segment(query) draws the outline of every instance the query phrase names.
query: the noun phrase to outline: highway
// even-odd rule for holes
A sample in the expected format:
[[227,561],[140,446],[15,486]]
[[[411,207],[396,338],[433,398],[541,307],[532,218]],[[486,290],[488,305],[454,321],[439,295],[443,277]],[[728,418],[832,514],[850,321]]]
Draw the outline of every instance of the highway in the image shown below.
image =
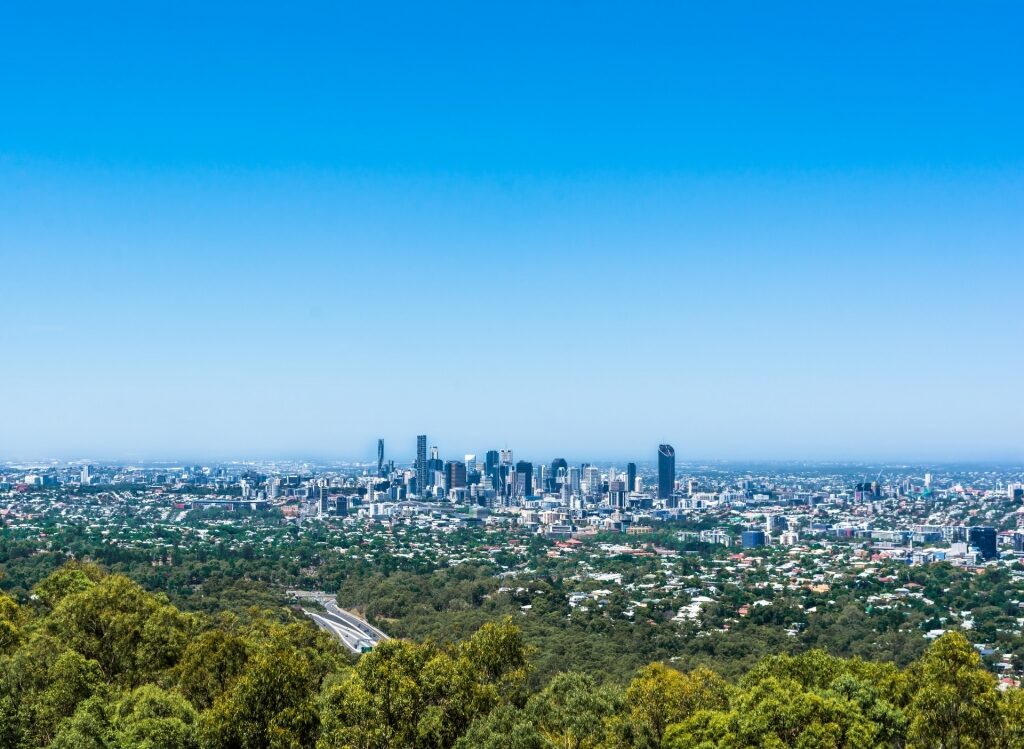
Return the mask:
[[385,633],[338,606],[334,597],[324,593],[300,591],[287,591],[297,599],[315,600],[324,606],[324,612],[309,610],[304,611],[316,624],[339,640],[353,653],[361,653],[373,648],[380,642],[389,638]]

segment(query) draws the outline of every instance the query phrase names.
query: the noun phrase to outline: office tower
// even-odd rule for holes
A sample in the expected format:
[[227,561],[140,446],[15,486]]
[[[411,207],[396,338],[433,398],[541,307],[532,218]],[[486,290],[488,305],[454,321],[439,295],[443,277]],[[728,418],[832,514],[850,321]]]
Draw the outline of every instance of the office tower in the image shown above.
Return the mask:
[[449,492],[453,489],[466,488],[466,465],[459,461],[450,461],[444,464],[444,481],[445,491]]
[[676,472],[675,471],[675,452],[673,446],[666,444],[660,444],[658,450],[658,499],[666,499],[670,498],[673,492]]
[[466,454],[464,457],[464,461],[466,465],[467,472],[475,471],[477,467],[475,454]]
[[330,513],[330,496],[326,481],[321,480],[317,482],[317,487],[316,498],[318,510],[318,514],[322,516]]
[[748,549],[756,548],[765,546],[766,542],[766,535],[764,531],[752,530],[747,530],[742,533],[741,537],[741,541],[743,548]]
[[498,482],[499,474],[498,470],[499,462],[499,453],[495,450],[490,450],[485,453],[484,470],[484,475],[490,479],[491,488],[497,491],[499,486]]
[[533,492],[532,475],[533,477],[533,467],[532,463],[525,461],[520,461],[515,464],[516,480],[516,495],[521,496],[531,496]]
[[580,482],[581,472],[579,468],[575,466],[568,468],[568,474],[567,481],[570,491],[574,495],[578,495],[580,492]]
[[383,439],[378,439],[377,448],[377,473],[378,477],[383,476],[384,456],[384,443]]
[[426,489],[427,483],[426,479],[427,471],[427,435],[417,435],[416,470],[417,493],[424,494]]
[[496,485],[496,489],[499,494],[506,497],[510,496],[514,491],[515,488],[509,479],[514,472],[513,457],[513,453],[511,449],[501,449],[499,454],[498,477],[498,481]]
[[550,475],[548,478],[548,491],[554,492],[558,491],[558,487],[563,483],[567,474],[568,466],[567,461],[563,458],[557,458],[552,461]]
[[601,485],[600,476],[600,472],[597,467],[588,465],[583,470],[582,480],[586,485],[586,492],[589,494],[599,494]]
[[89,485],[91,482],[91,466],[87,464],[82,467],[81,472],[80,484],[84,485]]
[[765,514],[765,536],[770,536],[775,533],[786,530],[791,525],[787,523],[785,518],[780,515],[772,514],[770,511]]
[[976,526],[968,528],[968,544],[976,549],[984,559],[988,560],[998,558],[997,541],[997,537],[996,528],[989,526]]
[[445,466],[443,461],[439,457],[439,449],[435,446],[430,447],[430,457],[427,462],[427,467],[428,481],[427,486],[433,487],[438,485],[438,476],[441,475],[441,481],[443,484],[444,478]]
[[619,509],[624,509],[627,505],[627,493],[625,483],[622,481],[609,481],[609,505],[614,508]]
[[635,463],[631,462],[627,463],[626,474],[626,492],[631,493],[636,491],[636,485],[637,467]]

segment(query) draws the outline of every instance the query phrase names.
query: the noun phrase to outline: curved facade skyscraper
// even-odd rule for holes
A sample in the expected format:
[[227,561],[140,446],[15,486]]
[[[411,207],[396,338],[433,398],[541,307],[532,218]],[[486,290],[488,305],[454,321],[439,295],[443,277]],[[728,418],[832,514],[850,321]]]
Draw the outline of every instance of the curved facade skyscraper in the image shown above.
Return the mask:
[[673,446],[666,444],[660,444],[658,450],[658,499],[667,499],[671,497],[674,488],[675,478],[675,452]]

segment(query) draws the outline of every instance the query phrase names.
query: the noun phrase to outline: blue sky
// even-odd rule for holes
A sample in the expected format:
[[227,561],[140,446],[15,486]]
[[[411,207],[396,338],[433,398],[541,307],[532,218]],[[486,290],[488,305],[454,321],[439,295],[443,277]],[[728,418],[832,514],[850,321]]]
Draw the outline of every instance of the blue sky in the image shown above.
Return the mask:
[[415,433],[427,432],[447,455],[509,445],[523,457],[649,458],[662,440],[674,443],[680,458],[1018,459],[1024,457],[1022,378],[1024,371],[1024,50],[1019,42],[1024,12],[1018,3],[684,3],[337,4],[68,4],[14,2],[0,7],[0,457],[370,457],[382,435],[397,458],[412,455]]

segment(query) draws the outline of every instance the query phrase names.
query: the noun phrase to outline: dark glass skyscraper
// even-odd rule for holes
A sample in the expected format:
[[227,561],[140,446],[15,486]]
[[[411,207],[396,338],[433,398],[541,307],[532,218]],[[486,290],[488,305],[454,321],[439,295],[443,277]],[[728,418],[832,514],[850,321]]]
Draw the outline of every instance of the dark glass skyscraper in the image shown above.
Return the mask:
[[675,478],[675,452],[673,446],[666,444],[660,444],[658,450],[658,499],[667,499],[671,497],[674,488]]
[[384,443],[383,439],[379,439],[377,445],[378,469],[377,474],[379,478],[383,475],[384,455]]
[[444,483],[446,492],[459,488],[464,488],[466,485],[467,472],[465,463],[458,461],[450,461],[444,464]]
[[976,526],[968,528],[968,544],[972,547],[976,548],[983,558],[987,560],[998,558],[997,539],[997,532],[995,528],[990,526]]
[[637,467],[635,463],[631,462],[627,464],[626,473],[626,493],[635,492]]
[[418,435],[417,440],[416,465],[415,464],[417,493],[422,495],[425,491],[428,484],[427,479],[427,435]]
[[516,475],[517,489],[522,486],[522,496],[531,496],[533,493],[532,482],[533,464],[526,461],[519,461],[516,465]]
[[550,492],[557,492],[561,483],[567,480],[568,468],[567,461],[563,458],[555,458],[551,464],[551,472],[547,479],[548,485],[547,490]]
[[499,486],[499,454],[497,450],[488,450],[485,455],[484,475],[488,476],[491,480],[492,487],[497,493]]

